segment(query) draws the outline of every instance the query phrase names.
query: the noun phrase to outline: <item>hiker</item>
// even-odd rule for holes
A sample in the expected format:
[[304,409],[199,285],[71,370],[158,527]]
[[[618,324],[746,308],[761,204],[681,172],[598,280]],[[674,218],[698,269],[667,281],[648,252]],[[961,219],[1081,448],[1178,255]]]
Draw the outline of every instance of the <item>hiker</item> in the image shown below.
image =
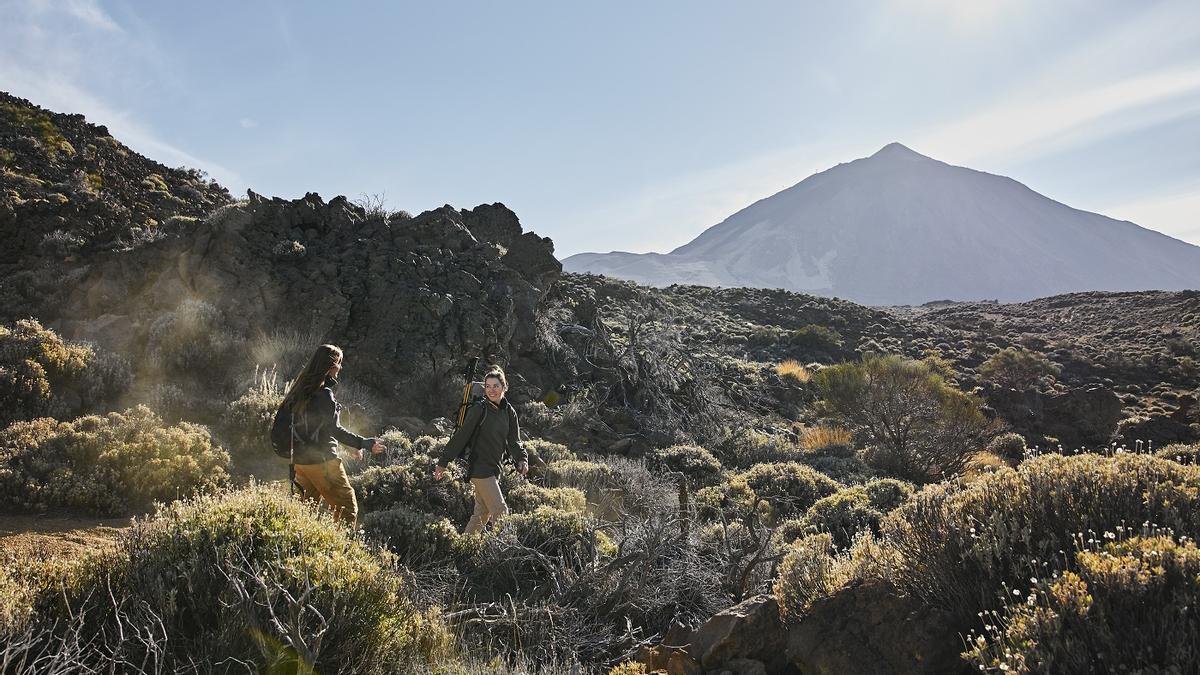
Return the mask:
[[332,392],[343,364],[343,351],[336,346],[325,344],[318,348],[287,392],[282,407],[292,412],[296,441],[293,452],[296,482],[302,490],[302,497],[307,501],[318,502],[323,498],[336,519],[354,528],[358,510],[356,497],[337,451],[339,441],[356,449],[359,461],[363,458],[363,450],[369,449],[375,454],[383,453],[385,447],[378,439],[361,437],[343,428],[339,420],[340,407]]
[[507,382],[504,372],[497,366],[493,366],[484,377],[484,400],[474,404],[468,409],[463,425],[451,437],[434,471],[434,480],[440,480],[448,463],[459,457],[465,448],[470,447],[469,464],[469,475],[474,492],[474,510],[463,534],[479,533],[489,521],[499,520],[509,512],[499,485],[500,465],[505,454],[512,458],[522,476],[528,473],[528,453],[519,442],[519,425],[515,408],[506,400]]

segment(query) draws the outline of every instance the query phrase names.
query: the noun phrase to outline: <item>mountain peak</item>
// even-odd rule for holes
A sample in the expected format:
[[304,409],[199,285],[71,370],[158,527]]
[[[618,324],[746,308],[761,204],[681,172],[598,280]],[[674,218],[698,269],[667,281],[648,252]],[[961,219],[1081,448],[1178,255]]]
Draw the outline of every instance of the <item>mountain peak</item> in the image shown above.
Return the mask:
[[882,148],[870,157],[875,158],[894,158],[912,160],[928,160],[929,158],[916,152],[902,144],[898,142],[892,142]]

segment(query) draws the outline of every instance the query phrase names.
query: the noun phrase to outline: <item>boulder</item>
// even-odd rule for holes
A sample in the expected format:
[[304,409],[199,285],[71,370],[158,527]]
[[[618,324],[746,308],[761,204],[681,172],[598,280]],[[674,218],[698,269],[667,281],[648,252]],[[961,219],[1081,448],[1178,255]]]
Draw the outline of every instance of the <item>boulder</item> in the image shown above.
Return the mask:
[[789,670],[785,655],[787,632],[781,622],[777,600],[771,595],[759,595],[746,600],[711,617],[689,637],[688,653],[707,670],[726,668],[738,672],[749,667],[744,662],[740,668],[734,668],[733,662],[751,660],[762,663],[769,672],[778,673]]
[[900,673],[964,673],[970,671],[959,657],[962,641],[949,622],[936,612],[900,595],[890,584],[878,582],[854,582],[830,596],[816,602],[808,615],[787,633],[786,654],[793,666],[806,675],[838,675],[846,673],[861,675],[892,675]]

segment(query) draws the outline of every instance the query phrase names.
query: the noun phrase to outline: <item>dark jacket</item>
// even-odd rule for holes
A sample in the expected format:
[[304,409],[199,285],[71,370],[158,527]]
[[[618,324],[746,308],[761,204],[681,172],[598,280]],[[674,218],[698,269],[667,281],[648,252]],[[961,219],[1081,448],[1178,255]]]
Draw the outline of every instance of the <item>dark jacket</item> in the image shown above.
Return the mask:
[[374,444],[375,439],[362,437],[347,430],[340,425],[339,415],[341,407],[334,398],[332,390],[329,386],[324,386],[311,396],[303,410],[297,412],[293,415],[297,440],[292,458],[295,464],[318,464],[337,458],[338,441],[357,449],[368,449]]
[[485,400],[471,406],[468,410],[463,424],[451,438],[442,454],[439,464],[443,466],[458,458],[467,445],[471,444],[469,477],[474,478],[485,478],[499,475],[501,462],[506,453],[516,464],[528,463],[528,454],[519,441],[519,425],[515,408],[502,398],[499,406]]

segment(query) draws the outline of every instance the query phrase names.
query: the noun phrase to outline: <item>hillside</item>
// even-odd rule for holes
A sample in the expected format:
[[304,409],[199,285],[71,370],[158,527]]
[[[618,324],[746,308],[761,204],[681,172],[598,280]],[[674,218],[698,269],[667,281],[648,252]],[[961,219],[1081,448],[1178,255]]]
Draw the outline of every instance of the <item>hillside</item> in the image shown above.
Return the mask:
[[52,112],[0,91],[0,234],[6,244],[0,252],[0,266],[15,263],[27,256],[63,257],[96,251],[128,248],[159,237],[167,228],[188,226],[188,218],[200,217],[231,200],[228,191],[196,170],[170,168],[136,153],[111,136],[105,127],[88,123],[81,115]]

